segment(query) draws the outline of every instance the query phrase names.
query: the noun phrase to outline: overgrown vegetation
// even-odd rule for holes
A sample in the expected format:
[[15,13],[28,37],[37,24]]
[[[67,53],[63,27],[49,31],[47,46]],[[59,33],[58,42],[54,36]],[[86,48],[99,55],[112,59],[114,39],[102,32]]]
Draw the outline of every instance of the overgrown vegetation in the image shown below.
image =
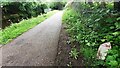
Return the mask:
[[[67,8],[64,12],[63,17],[63,21],[66,25],[67,23],[67,31],[70,37],[71,43],[77,42],[78,44],[79,42],[80,50],[80,51],[83,55],[86,63],[85,62],[85,66],[101,66],[110,67],[119,68],[120,66],[120,13],[118,12],[114,12],[113,7],[113,3],[110,3],[106,5],[106,8],[101,8],[99,4],[95,3],[92,6],[88,4],[80,3],[74,3],[72,6],[72,7]],[[110,50],[109,51],[105,61],[100,60],[96,59],[96,56],[98,48],[100,44],[104,43],[105,42],[111,42],[112,46],[112,49]],[[74,50],[71,50],[71,56],[75,57],[75,58],[80,56],[75,55],[78,54],[74,47]]]
[[1,36],[0,37],[0,44],[5,44],[9,42],[13,39],[20,35],[28,30],[32,28],[38,24],[46,19],[58,11],[55,11],[57,10],[46,13],[48,14],[39,15],[38,17],[34,17],[30,19],[24,19],[18,23],[11,24],[11,26],[7,27],[4,29],[0,30],[0,35],[3,35]]
[[53,10],[62,10],[65,6],[65,2],[53,2],[51,3],[50,3],[49,7]]

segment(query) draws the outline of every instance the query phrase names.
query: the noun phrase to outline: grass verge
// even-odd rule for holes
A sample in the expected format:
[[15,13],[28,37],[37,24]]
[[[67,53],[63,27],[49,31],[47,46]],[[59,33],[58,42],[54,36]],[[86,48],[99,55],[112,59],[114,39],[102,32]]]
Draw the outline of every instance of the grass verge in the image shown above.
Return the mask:
[[18,23],[11,24],[10,26],[5,28],[6,29],[0,30],[0,44],[4,44],[2,45],[6,44],[11,41],[15,38],[19,36],[30,29],[34,27],[38,24],[42,22],[43,21],[57,12],[57,10],[53,10],[55,11],[51,11],[45,14],[41,15],[37,16],[39,17],[35,17],[25,20],[23,20]]

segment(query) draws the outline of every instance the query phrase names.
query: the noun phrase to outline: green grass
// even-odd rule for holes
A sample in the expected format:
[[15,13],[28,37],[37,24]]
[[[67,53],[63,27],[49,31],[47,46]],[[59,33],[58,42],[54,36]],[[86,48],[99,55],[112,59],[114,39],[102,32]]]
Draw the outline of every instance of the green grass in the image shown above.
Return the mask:
[[40,23],[52,15],[58,11],[56,10],[54,11],[48,12],[47,14],[39,15],[38,17],[34,17],[30,19],[20,21],[19,23],[15,23],[10,25],[11,26],[4,28],[6,29],[0,30],[0,44],[6,44],[13,40],[15,38],[19,36],[30,29],[34,27],[38,24]]

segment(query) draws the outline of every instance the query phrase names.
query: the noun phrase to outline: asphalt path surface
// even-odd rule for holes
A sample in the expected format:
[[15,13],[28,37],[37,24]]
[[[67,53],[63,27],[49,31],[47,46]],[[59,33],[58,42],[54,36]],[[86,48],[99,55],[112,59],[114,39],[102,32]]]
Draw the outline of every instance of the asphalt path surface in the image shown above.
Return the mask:
[[54,62],[57,52],[58,43],[60,31],[61,30],[62,18],[63,11],[61,11],[57,13],[52,16],[41,23],[39,24],[35,27],[24,33],[20,36],[15,39],[11,42],[7,44],[0,48],[0,51],[2,48],[2,66],[51,66],[55,63]]

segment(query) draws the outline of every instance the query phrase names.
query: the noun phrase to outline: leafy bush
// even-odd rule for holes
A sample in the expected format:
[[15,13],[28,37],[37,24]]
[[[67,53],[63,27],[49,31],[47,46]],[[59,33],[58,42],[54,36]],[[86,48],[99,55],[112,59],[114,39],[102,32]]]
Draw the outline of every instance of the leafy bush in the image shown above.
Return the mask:
[[42,3],[30,2],[5,2],[1,3],[2,5],[2,20],[3,28],[7,26],[3,24],[6,24],[11,25],[9,24],[16,22],[14,23],[21,21],[23,19],[25,19],[30,18],[34,16],[35,17],[43,13],[44,13],[44,9],[48,8],[47,7],[47,5]]
[[[74,8],[74,6],[71,10],[71,8],[66,9],[63,15],[63,22],[68,25],[66,26],[68,27],[67,32],[68,32],[70,37],[75,40],[72,42],[78,42],[80,44],[81,52],[85,58],[86,63],[85,64],[89,66],[99,66],[116,67],[120,67],[120,45],[120,28],[119,24],[120,20],[119,17],[120,19],[119,13],[115,13],[112,11],[106,8],[106,9],[95,7],[97,6],[93,6],[93,8],[90,8],[92,7],[81,3],[80,6],[82,8]],[[105,61],[99,60],[96,59],[97,50],[98,50],[100,44],[104,43],[105,42],[111,42],[112,46],[112,49],[109,51],[108,56],[107,56]],[[87,11],[88,10],[90,11]]]
[[65,4],[64,2],[51,2],[53,3],[49,3],[51,4],[49,5],[52,10],[62,10],[64,8]]

